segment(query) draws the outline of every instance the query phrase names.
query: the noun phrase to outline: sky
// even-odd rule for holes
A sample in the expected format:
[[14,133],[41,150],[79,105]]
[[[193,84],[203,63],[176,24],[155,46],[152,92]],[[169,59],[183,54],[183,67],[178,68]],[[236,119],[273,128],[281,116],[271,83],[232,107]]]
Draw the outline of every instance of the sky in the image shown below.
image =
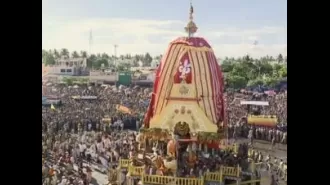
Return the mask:
[[[114,45],[118,45],[117,50],[117,55],[126,54],[144,54],[148,52],[153,56],[163,54],[171,41],[180,36],[187,36],[184,30],[189,18],[190,0],[42,0],[42,48],[48,50],[66,48],[70,51],[85,51],[93,53],[107,53],[114,56]],[[205,38],[209,42],[218,58],[231,57],[238,57],[248,54],[253,57],[258,57],[268,55],[276,57],[279,53],[287,55],[287,0],[192,0],[194,11],[194,20],[198,27],[196,36]]]

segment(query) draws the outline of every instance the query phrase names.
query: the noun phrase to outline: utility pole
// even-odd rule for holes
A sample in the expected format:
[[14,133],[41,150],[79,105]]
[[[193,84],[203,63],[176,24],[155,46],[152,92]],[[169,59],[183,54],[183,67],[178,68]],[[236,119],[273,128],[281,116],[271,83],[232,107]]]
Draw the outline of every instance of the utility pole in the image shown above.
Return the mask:
[[92,50],[93,38],[92,33],[92,29],[90,30],[89,41],[89,55],[91,55]]
[[118,45],[116,43],[114,46],[114,54],[115,56],[114,65],[117,66],[117,49]]

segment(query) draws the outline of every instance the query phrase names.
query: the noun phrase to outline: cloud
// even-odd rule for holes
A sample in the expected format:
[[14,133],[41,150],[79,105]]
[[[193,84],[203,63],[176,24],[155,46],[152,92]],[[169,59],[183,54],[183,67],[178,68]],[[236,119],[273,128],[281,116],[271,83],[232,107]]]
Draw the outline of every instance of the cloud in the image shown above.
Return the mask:
[[[152,55],[164,54],[169,42],[177,37],[186,35],[183,28],[186,23],[178,20],[145,20],[120,18],[106,19],[101,18],[97,19],[65,20],[58,18],[43,18],[43,24],[42,28],[43,34],[42,48],[47,49],[57,49],[66,48],[70,51],[76,50],[78,51],[82,50],[89,51],[89,45],[90,30],[92,29],[92,53],[101,53],[105,52],[111,55],[114,54],[114,44],[118,44],[117,55],[129,53],[134,54],[143,54],[148,52]],[[202,31],[198,32],[198,36],[202,36],[208,40],[212,45],[217,56],[221,58],[225,56],[234,57],[241,56],[247,53],[253,56],[276,55],[279,53],[286,53],[286,29],[279,27],[265,27],[253,29],[246,29],[228,28],[224,29],[214,28],[207,28],[207,31]],[[285,36],[285,43],[279,43],[273,40],[274,36],[281,38]],[[252,46],[253,40],[260,40],[258,46]],[[242,42],[235,43],[234,40]],[[262,39],[268,42],[263,43]]]
[[243,30],[238,28],[228,28],[224,30],[220,31],[215,31],[210,34],[214,34],[213,35],[218,37],[235,36],[240,36],[244,37],[260,35],[267,35],[282,34],[286,34],[287,32],[286,28],[284,27],[276,27],[264,26],[257,29],[247,29]]

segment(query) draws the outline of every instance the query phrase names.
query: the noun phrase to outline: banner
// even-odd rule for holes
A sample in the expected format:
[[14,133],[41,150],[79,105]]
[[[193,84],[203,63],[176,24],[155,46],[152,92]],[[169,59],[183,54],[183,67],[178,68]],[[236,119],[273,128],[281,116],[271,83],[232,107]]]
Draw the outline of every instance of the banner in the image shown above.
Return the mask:
[[104,123],[111,123],[111,118],[103,118],[102,121]]
[[42,103],[48,102],[47,101],[47,97],[43,96],[42,97]]
[[260,126],[264,126],[275,127],[277,123],[277,117],[273,115],[261,115],[257,116],[253,115],[249,115],[247,119],[248,124],[253,125]]
[[243,105],[255,105],[264,106],[268,106],[269,104],[269,102],[265,101],[241,101],[240,104]]
[[121,112],[129,114],[132,114],[132,111],[128,108],[122,105],[116,105],[116,109]]
[[42,101],[42,105],[53,105],[51,104],[56,105],[60,105],[61,104],[61,100],[52,100],[46,99]]

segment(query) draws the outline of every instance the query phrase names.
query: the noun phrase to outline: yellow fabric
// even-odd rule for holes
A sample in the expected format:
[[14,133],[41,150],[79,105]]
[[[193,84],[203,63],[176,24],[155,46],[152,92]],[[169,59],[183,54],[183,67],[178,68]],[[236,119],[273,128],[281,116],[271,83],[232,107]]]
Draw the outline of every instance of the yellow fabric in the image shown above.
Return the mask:
[[52,110],[56,110],[56,109],[53,104],[51,104],[51,108]]

